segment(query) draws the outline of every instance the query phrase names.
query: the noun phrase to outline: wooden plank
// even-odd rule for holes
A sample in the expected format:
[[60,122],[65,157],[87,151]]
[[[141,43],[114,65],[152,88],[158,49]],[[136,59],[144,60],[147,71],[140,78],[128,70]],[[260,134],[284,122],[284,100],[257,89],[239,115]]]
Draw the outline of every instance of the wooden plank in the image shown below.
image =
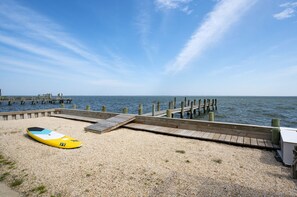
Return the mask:
[[237,140],[237,143],[242,144],[243,144],[243,137],[239,136]]
[[201,136],[201,138],[206,139],[208,139],[208,136],[212,133],[206,132],[202,135],[204,136]]
[[95,124],[91,125],[87,127],[85,127],[85,130],[88,131],[98,133],[102,133],[110,131],[115,129],[134,120],[136,116],[130,115],[120,114],[122,115],[118,115],[115,117],[110,118],[105,120],[101,120],[99,121]]
[[257,139],[258,146],[261,147],[266,147],[265,144],[264,140],[262,139]]
[[251,145],[254,146],[258,146],[257,139],[255,138],[251,138]]
[[196,132],[192,130],[183,130],[187,132],[184,133],[184,136],[188,137],[192,137],[192,134]]
[[218,140],[220,138],[221,134],[217,133],[215,133],[212,139],[214,140]]
[[233,136],[232,134],[230,142],[234,143],[238,142],[237,141],[238,136]]
[[226,142],[230,142],[231,138],[231,135],[226,135],[224,142],[225,141]]
[[195,131],[192,135],[192,137],[201,138],[204,134],[204,132],[199,131]]
[[265,146],[268,148],[273,148],[273,146],[271,142],[272,141],[266,140],[264,140]]
[[220,138],[217,140],[221,141],[225,141],[226,135],[225,134],[221,134]]
[[243,139],[243,143],[247,145],[250,145],[251,143],[251,138],[247,137],[244,137]]
[[215,134],[216,133],[210,133],[207,137],[207,139],[213,139],[213,138]]

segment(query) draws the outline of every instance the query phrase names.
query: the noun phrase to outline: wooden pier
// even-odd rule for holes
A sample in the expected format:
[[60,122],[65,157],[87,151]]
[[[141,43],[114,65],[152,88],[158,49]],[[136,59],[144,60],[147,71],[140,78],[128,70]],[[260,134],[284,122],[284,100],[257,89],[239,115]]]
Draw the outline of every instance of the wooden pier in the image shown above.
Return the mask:
[[160,110],[160,105],[159,101],[156,108],[154,103],[152,106],[152,112],[150,113],[140,114],[138,115],[149,116],[161,117],[165,116],[170,117],[174,117],[175,114],[179,114],[181,118],[185,118],[184,114],[187,113],[191,120],[196,114],[198,116],[202,114],[205,114],[211,111],[213,111],[217,109],[217,99],[204,99],[202,104],[202,99],[192,101],[188,100],[185,96],[185,101],[182,101],[179,108],[176,107],[176,98],[174,98],[174,101],[169,102],[169,106],[167,110]]
[[9,97],[5,96],[7,97],[0,97],[0,105],[2,104],[11,105],[19,103],[21,105],[25,105],[26,103],[34,105],[38,104],[49,104],[47,103],[54,104],[69,104],[72,102],[72,98],[54,97],[55,98],[49,97],[42,97],[38,96],[32,97]]

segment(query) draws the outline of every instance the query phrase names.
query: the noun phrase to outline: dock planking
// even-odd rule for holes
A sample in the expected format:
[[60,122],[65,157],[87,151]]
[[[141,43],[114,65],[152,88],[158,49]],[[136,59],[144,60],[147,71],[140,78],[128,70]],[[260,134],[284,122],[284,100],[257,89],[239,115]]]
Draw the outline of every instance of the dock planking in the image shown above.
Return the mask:
[[136,116],[132,115],[125,114],[121,114],[114,117],[112,117],[108,119],[102,119],[100,120],[96,123],[87,127],[85,127],[85,131],[97,133],[101,134],[102,133],[108,132],[115,129],[120,127],[134,120]]
[[236,145],[252,147],[270,149],[276,149],[274,148],[276,147],[272,146],[271,141],[267,140],[252,138],[239,136],[216,133],[207,132],[190,130],[185,129],[171,128],[162,126],[148,125],[137,123],[131,123],[124,125],[124,127],[132,129],[140,130],[157,133],[175,136],[187,137],[201,140],[205,140],[219,142]]

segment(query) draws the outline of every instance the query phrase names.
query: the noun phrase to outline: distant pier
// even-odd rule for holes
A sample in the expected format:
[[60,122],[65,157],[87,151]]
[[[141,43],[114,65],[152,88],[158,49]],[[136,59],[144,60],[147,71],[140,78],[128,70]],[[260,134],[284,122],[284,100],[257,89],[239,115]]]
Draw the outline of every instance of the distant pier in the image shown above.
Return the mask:
[[1,96],[0,99],[0,105],[9,105],[18,104],[22,105],[29,104],[33,105],[40,104],[49,104],[47,103],[54,104],[69,104],[72,102],[72,98],[65,98],[61,96],[63,94],[60,94],[56,97],[52,97],[51,94],[44,94],[46,95],[30,96]]

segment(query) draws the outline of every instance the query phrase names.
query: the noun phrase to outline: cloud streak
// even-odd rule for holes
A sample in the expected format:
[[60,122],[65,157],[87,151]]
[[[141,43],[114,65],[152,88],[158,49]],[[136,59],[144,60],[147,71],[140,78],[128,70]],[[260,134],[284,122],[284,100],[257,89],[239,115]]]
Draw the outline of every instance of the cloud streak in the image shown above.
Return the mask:
[[[115,61],[113,57],[108,56],[102,57],[98,53],[91,50],[86,46],[66,32],[63,27],[50,19],[12,0],[2,0],[0,3],[0,44],[2,44],[2,56],[0,60],[0,69],[13,72],[21,72],[22,68],[26,74],[31,73],[32,75],[48,73],[52,74],[68,76],[72,78],[86,79],[92,78],[95,80],[108,78],[112,78],[119,74],[128,72],[127,67],[123,68],[124,62]],[[18,59],[13,63],[4,62],[5,58]],[[9,54],[12,49],[17,52],[15,55]],[[10,65],[14,67],[10,69],[5,68],[5,65]],[[47,72],[50,70],[59,70],[60,72]],[[29,66],[31,62],[36,67]],[[37,69],[38,65],[41,68]],[[34,62],[37,58],[39,60]],[[61,70],[66,72],[62,73]]]
[[189,15],[191,14],[193,10],[190,9],[188,5],[192,0],[155,0],[155,4],[157,8],[157,9],[162,10],[173,10],[177,9]]
[[282,4],[279,6],[285,8],[284,10],[280,12],[273,15],[274,18],[278,20],[282,20],[293,17],[294,15],[295,17],[295,13],[297,6],[297,2],[289,2]]
[[231,28],[233,24],[237,22],[242,16],[257,0],[223,0],[218,2],[214,9],[208,15],[204,21],[197,29],[192,35],[178,55],[175,57],[174,61],[169,64],[166,68],[166,72],[169,73],[174,74],[179,72],[186,68],[189,64],[199,57],[204,51],[221,38]]

